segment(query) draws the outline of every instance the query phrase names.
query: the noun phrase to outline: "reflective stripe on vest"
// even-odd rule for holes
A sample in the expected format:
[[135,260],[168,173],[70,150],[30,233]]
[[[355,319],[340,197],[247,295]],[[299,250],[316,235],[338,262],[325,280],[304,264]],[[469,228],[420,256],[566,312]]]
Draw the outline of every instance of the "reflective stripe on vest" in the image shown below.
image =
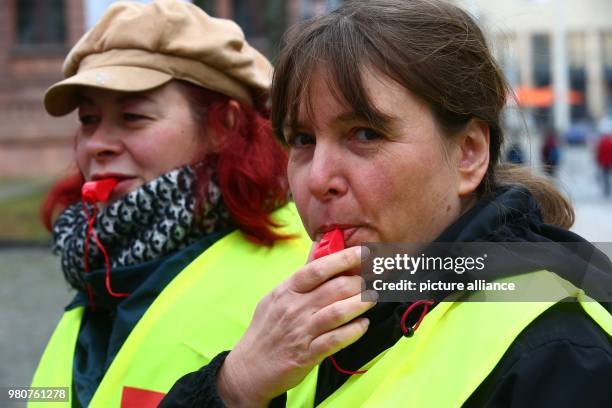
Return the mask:
[[[545,270],[505,279],[499,281],[517,282],[529,279],[535,289],[545,287],[554,302],[442,302],[427,315],[412,338],[403,338],[360,369],[369,369],[365,374],[352,376],[347,382],[321,403],[318,407],[392,407],[403,406],[426,407],[458,407],[462,405],[490,373],[519,334],[536,318],[555,303],[568,297],[577,297],[584,310],[612,337],[612,316],[598,303],[587,297],[584,293],[556,275]],[[312,407],[316,390],[316,368],[303,382],[288,393],[287,407]]]
[[[74,355],[74,351],[84,309],[79,307],[65,312],[52,335],[47,345],[34,376],[31,387],[68,387],[71,391],[72,379],[72,364]],[[51,407],[62,408],[71,406],[71,402],[38,402],[34,403],[30,402],[27,407]],[[70,391],[67,394],[72,398]]]
[[[229,234],[210,247],[174,278],[152,304],[131,332],[107,371],[90,403],[90,407],[119,407],[125,387],[131,396],[139,394],[133,389],[141,389],[165,393],[182,375],[199,369],[222,351],[231,349],[248,326],[257,302],[267,293],[305,263],[311,242],[305,233],[293,204],[274,213],[274,219],[288,225],[279,232],[297,234],[296,238],[277,242],[271,249],[251,243],[238,231]],[[33,379],[32,386],[71,386],[73,357],[84,308],[75,308],[65,313],[49,342]],[[53,402],[50,407],[61,407],[61,403]],[[29,403],[33,407],[45,406],[40,403]]]

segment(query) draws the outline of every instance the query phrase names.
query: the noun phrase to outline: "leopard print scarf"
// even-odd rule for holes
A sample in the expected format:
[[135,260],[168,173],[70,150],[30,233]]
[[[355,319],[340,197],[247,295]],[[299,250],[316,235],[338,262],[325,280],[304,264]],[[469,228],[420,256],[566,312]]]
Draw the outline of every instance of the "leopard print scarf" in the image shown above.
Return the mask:
[[[201,205],[202,214],[196,217],[196,173],[189,165],[162,175],[112,203],[97,214],[94,229],[100,241],[108,253],[111,268],[133,265],[156,259],[188,246],[206,234],[231,225],[231,219],[222,202],[219,188],[210,176],[209,178],[207,195]],[[75,288],[82,290],[85,286],[83,275],[85,268],[84,262],[85,242],[87,231],[87,219],[82,203],[77,203],[65,209],[55,222],[53,227],[54,253],[61,255],[61,267],[68,283]],[[91,271],[104,268],[104,257],[98,247],[89,243],[88,248],[88,266]]]

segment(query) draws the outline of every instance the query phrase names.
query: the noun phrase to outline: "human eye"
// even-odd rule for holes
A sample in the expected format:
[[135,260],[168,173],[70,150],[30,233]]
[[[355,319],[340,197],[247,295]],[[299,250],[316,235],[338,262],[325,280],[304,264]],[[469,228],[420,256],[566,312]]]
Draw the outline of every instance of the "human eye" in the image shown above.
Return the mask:
[[373,142],[382,139],[383,137],[381,134],[374,130],[369,128],[356,128],[351,131],[353,138],[358,142],[364,143]]
[[149,119],[147,116],[141,114],[130,112],[124,112],[122,115],[124,121],[128,123],[137,123],[144,120]]
[[300,148],[315,144],[315,140],[314,136],[307,133],[301,132],[297,132],[290,135],[287,139],[287,144],[292,148]]
[[80,115],[79,116],[79,120],[82,126],[84,127],[88,127],[97,124],[99,121],[99,117],[95,115],[91,114],[82,114]]

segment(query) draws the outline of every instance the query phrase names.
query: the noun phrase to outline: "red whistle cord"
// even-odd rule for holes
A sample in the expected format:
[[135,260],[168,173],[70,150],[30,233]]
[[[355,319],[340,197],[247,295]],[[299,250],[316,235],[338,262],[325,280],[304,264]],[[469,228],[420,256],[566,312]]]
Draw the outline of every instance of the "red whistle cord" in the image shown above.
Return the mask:
[[359,374],[363,374],[367,372],[369,370],[362,370],[352,371],[344,369],[337,363],[337,362],[333,355],[328,357],[335,369],[341,373],[348,375]]
[[[125,297],[129,296],[129,293],[114,292],[111,286],[111,270],[110,261],[106,249],[100,241],[93,227],[95,222],[97,212],[97,208],[95,204],[93,206],[93,210],[91,214],[88,211],[85,199],[83,198],[82,203],[84,211],[88,220],[88,224],[85,242],[84,269],[87,274],[89,271],[88,259],[89,239],[91,237],[96,245],[103,254],[106,271],[105,280],[105,285],[108,293],[114,297]],[[95,311],[95,306],[93,296],[93,291],[90,284],[86,284],[87,291],[91,309]]]
[[[405,311],[400,321],[400,326],[405,337],[411,337],[417,329],[434,302],[430,300],[418,300],[411,304]],[[314,253],[313,258],[316,259],[344,249],[344,239],[341,229],[335,229],[324,234],[323,235]],[[355,371],[347,370],[341,367],[336,360],[333,355],[327,357],[335,369],[339,372],[347,375],[360,374],[365,374],[368,370],[359,370]],[[423,304],[423,310],[416,323],[411,327],[406,327],[406,321],[409,315],[414,309]]]
[[[429,311],[429,307],[433,305],[435,301],[429,300],[417,300],[410,305],[404,312],[400,321],[400,325],[401,329],[405,336],[411,337],[417,329],[428,312]],[[423,304],[423,309],[419,318],[415,324],[411,327],[406,327],[406,321],[409,315],[414,309]]]
[[[404,312],[400,321],[400,326],[403,332],[406,337],[411,337],[417,329],[428,312],[430,307],[435,303],[430,300],[418,300],[411,304]],[[337,362],[333,355],[328,357],[334,368],[339,372],[347,375],[362,374],[366,373],[369,370],[359,370],[355,371],[347,370],[341,367]],[[406,327],[406,321],[411,312],[420,305],[423,305],[423,309],[416,323],[411,327]]]

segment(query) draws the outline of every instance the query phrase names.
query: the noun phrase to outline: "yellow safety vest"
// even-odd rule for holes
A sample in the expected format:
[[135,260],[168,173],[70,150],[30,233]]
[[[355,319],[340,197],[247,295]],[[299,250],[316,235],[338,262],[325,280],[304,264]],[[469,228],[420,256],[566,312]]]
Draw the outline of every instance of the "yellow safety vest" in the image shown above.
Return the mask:
[[[248,242],[239,231],[232,232],[214,244],[175,277],[155,300],[134,328],[117,354],[104,376],[90,403],[90,407],[122,407],[130,405],[126,393],[145,395],[138,406],[157,406],[152,402],[145,402],[148,395],[155,402],[182,376],[200,368],[222,351],[231,349],[247,328],[257,302],[267,293],[305,263],[311,242],[305,233],[294,206],[290,205],[274,213],[274,219],[288,225],[280,232],[296,234],[296,239],[277,242],[271,249]],[[71,387],[74,352],[84,308],[79,306],[65,313],[52,336],[42,357],[32,382],[32,387]],[[48,406],[52,408],[68,407],[72,404],[30,402],[29,406],[35,407]]]
[[[411,338],[402,338],[392,347],[383,352],[360,369],[368,369],[366,374],[354,375],[337,390],[321,403],[318,407],[430,407],[440,408],[461,406],[479,386],[494,368],[519,334],[537,317],[557,302],[568,297],[576,297],[587,314],[612,337],[612,316],[598,303],[587,297],[584,292],[552,273],[545,270],[501,280],[517,282],[529,280],[532,288],[544,288],[554,301],[544,302],[442,302],[429,313]],[[288,392],[287,407],[313,407],[316,392],[317,370],[313,369],[303,382]],[[473,299],[480,294],[472,294]]]

